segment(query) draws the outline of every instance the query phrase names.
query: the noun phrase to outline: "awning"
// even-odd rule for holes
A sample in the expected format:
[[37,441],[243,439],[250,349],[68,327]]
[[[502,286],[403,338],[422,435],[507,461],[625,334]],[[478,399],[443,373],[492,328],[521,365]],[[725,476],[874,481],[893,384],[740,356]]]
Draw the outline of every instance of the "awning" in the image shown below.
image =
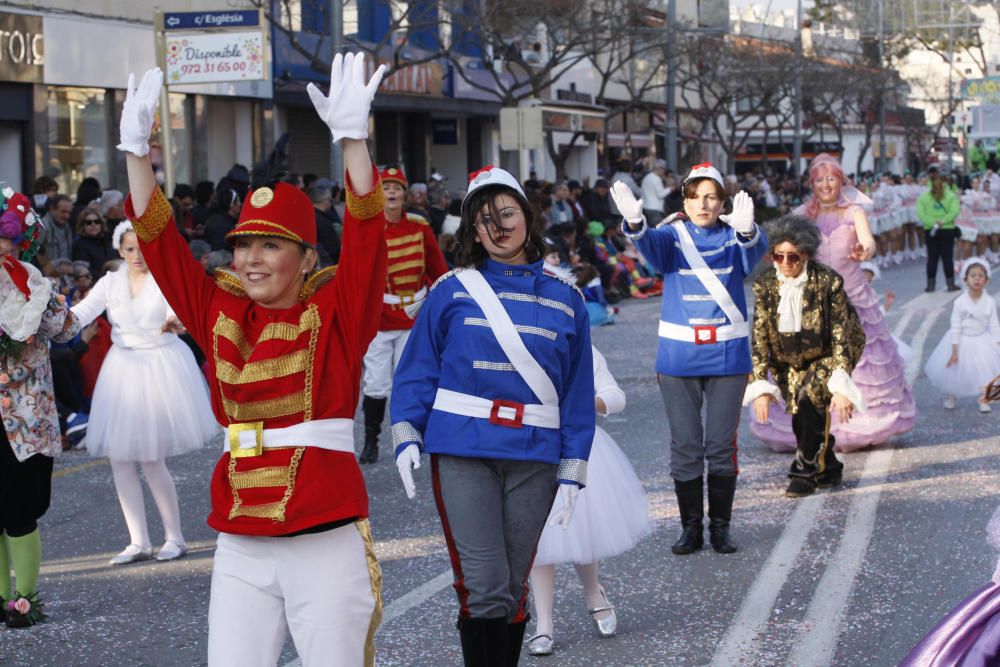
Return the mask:
[[627,143],[636,148],[652,148],[654,144],[652,137],[649,133],[632,133],[608,132],[606,139],[606,145],[610,147],[624,147]]

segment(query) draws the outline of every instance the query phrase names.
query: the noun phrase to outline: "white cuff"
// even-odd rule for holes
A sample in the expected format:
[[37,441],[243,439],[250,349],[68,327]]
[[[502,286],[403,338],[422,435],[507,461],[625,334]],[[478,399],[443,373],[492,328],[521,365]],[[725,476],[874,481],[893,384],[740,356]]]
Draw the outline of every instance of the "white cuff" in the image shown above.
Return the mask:
[[782,397],[777,386],[766,380],[757,380],[750,383],[746,388],[742,403],[743,407],[749,405],[757,398],[763,395],[771,395],[776,401],[780,401]]
[[[750,248],[756,245],[760,239],[761,235],[759,227],[755,222],[751,230],[747,233],[740,232],[735,230],[737,235],[736,242],[737,240],[738,245],[744,248]],[[747,241],[743,241],[740,237],[747,238]]]
[[630,239],[635,240],[641,239],[644,236],[648,229],[648,225],[645,217],[643,215],[640,229],[634,232],[629,229],[629,221],[623,218],[622,227],[622,231],[625,236]]
[[855,408],[862,412],[866,410],[866,403],[859,390],[851,378],[849,374],[842,369],[837,369],[833,371],[828,383],[827,387],[832,394],[841,394],[848,398]]
[[127,144],[123,142],[118,144],[116,147],[119,151],[130,153],[139,157],[143,157],[150,153],[150,147],[147,141],[140,144]]

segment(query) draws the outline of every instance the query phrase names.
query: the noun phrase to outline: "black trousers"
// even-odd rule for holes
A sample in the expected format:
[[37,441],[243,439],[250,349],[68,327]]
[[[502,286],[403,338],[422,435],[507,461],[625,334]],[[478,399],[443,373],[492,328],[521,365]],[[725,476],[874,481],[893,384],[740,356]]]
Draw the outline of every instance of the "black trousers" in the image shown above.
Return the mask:
[[804,477],[814,480],[819,475],[827,471],[843,470],[843,465],[834,454],[835,438],[829,431],[829,412],[826,408],[819,410],[803,395],[798,402],[797,411],[792,418],[792,426],[797,442],[796,454],[789,473],[789,477]]
[[928,281],[936,278],[938,262],[942,261],[945,278],[950,281],[954,281],[954,262],[953,258],[956,233],[955,229],[938,229],[936,233],[932,235],[929,230],[925,230],[925,242],[927,249],[926,274]]

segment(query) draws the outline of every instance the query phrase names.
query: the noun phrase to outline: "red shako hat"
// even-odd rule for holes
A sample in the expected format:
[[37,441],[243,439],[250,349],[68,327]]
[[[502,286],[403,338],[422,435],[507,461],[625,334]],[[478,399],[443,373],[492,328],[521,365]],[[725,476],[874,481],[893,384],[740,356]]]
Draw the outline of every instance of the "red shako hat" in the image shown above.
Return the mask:
[[408,189],[409,185],[403,170],[399,167],[395,166],[390,166],[380,170],[379,175],[383,183],[388,182],[395,182],[400,184],[404,189]]
[[248,198],[243,204],[238,223],[226,236],[227,241],[231,241],[240,236],[270,236],[288,239],[310,246],[316,246],[316,228],[314,207],[308,196],[298,188],[288,183],[279,182],[271,186],[264,186],[250,192]]

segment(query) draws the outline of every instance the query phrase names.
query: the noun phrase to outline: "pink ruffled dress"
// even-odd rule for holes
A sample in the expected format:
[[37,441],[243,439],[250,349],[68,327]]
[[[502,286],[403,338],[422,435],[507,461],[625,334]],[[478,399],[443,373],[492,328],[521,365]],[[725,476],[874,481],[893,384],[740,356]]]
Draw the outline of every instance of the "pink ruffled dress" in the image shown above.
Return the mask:
[[[835,438],[837,451],[851,451],[883,443],[912,429],[916,416],[916,408],[910,387],[905,378],[905,366],[885,322],[878,296],[865,279],[858,262],[850,259],[851,250],[858,242],[853,222],[854,204],[820,210],[815,221],[823,239],[814,259],[832,268],[843,277],[845,290],[863,324],[867,339],[864,352],[851,377],[867,403],[866,412],[856,411],[849,423],[841,423],[834,414],[831,429]],[[768,422],[761,424],[751,415],[751,431],[774,451],[795,451],[796,443],[791,426],[791,416],[785,412],[783,408],[772,410]],[[796,209],[795,214],[805,215],[805,206]]]

